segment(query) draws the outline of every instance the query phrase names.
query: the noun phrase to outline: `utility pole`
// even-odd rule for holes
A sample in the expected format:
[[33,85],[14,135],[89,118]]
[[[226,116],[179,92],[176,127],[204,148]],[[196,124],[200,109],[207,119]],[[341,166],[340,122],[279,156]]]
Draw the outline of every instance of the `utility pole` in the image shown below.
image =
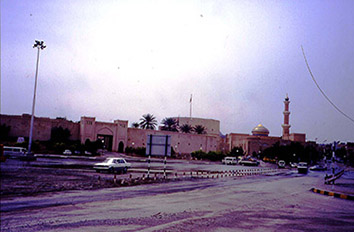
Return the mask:
[[30,129],[29,139],[28,150],[28,154],[32,153],[31,152],[31,149],[33,133],[33,123],[34,119],[35,103],[36,97],[37,79],[38,75],[39,59],[40,50],[42,50],[47,47],[44,45],[44,41],[41,41],[35,40],[35,45],[34,43],[33,48],[37,48],[38,49],[37,54],[36,70],[35,77],[35,81],[34,92],[32,108],[31,120]]

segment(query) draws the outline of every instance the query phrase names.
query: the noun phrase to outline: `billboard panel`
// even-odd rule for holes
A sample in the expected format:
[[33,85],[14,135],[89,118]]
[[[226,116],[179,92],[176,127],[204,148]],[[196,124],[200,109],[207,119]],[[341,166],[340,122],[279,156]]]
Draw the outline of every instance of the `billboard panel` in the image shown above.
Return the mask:
[[171,136],[167,135],[148,135],[147,138],[146,155],[157,156],[171,156]]

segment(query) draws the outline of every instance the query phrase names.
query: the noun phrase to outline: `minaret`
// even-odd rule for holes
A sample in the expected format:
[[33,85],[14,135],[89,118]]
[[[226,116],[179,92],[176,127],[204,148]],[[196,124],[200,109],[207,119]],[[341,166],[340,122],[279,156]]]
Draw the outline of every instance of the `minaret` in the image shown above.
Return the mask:
[[283,111],[284,117],[284,123],[282,125],[283,130],[282,139],[285,140],[289,140],[289,128],[291,127],[289,123],[289,114],[290,116],[289,106],[290,100],[289,102],[288,93],[284,101],[284,113]]

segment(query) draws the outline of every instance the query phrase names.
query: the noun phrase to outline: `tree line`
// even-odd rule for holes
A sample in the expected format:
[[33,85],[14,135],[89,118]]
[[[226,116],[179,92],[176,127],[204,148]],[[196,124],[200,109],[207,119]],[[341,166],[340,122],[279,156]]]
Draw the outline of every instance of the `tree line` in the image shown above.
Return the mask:
[[[188,124],[179,125],[178,121],[176,119],[169,117],[165,117],[161,122],[162,125],[160,130],[169,131],[186,133],[205,134],[207,129],[202,125],[198,125],[192,126]],[[158,124],[158,123],[155,116],[151,114],[147,113],[149,114],[145,114],[141,117],[139,122],[133,122],[132,125],[133,128],[150,129],[155,130]]]

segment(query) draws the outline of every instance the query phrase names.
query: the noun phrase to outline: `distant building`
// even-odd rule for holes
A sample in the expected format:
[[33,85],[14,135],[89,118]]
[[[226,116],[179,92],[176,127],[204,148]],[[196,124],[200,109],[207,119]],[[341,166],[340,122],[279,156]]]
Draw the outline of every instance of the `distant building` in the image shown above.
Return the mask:
[[282,137],[269,136],[269,130],[261,124],[260,124],[253,129],[251,135],[249,134],[231,133],[226,136],[226,144],[228,144],[228,149],[230,150],[235,147],[242,147],[244,151],[245,151],[247,155],[258,154],[265,150],[267,148],[278,142],[282,145],[290,144],[288,143],[292,142],[296,142],[305,143],[306,141],[306,134],[298,133],[294,133],[290,134],[290,130],[289,117],[290,113],[289,108],[290,101],[287,95],[284,102],[284,123],[282,124],[283,132]]
[[219,120],[211,119],[198,118],[190,117],[173,117],[173,119],[175,119],[179,126],[181,126],[185,124],[189,125],[193,127],[199,125],[203,126],[206,130],[206,134],[213,135],[219,135],[220,133],[220,122]]
[[[145,147],[146,143],[147,135],[151,134],[158,135],[171,135],[171,145],[176,153],[190,153],[194,151],[201,150],[206,152],[213,151],[220,151],[225,152],[229,151],[234,147],[242,147],[246,154],[257,154],[276,143],[285,144],[292,142],[296,142],[305,143],[306,135],[299,133],[290,133],[289,114],[290,116],[289,105],[290,101],[287,95],[284,102],[284,113],[283,133],[281,137],[269,136],[269,130],[261,124],[252,129],[252,134],[231,133],[224,136],[220,133],[220,121],[213,119],[196,118],[186,117],[173,117],[179,125],[187,124],[191,126],[202,125],[206,130],[206,134],[197,134],[176,132],[157,130],[148,130],[136,128],[128,128],[128,120],[114,120],[114,122],[104,122],[96,121],[96,117],[91,117],[83,116],[79,122],[74,122],[61,118],[52,119],[43,117],[35,117],[34,122],[34,132],[33,136],[34,140],[49,140],[51,136],[51,128],[60,126],[65,129],[69,129],[71,133],[70,140],[80,140],[82,144],[87,140],[94,141],[101,140],[106,149],[120,152],[124,152],[126,147]],[[27,113],[21,116],[11,115],[0,115],[0,123],[11,127],[9,136],[16,137],[28,137],[31,117]]]
[[[66,118],[61,118],[51,119],[47,117],[35,117],[34,122],[33,139],[43,141],[49,140],[51,136],[51,129],[54,127],[61,127],[70,130],[71,134],[70,140],[80,140],[80,129],[79,124],[65,119]],[[9,136],[18,138],[19,137],[29,137],[31,115],[27,114],[23,114],[21,115],[0,115],[0,123],[1,125],[5,124],[11,127],[9,134]]]
[[[147,135],[151,134],[158,135],[171,135],[171,144],[175,152],[180,153],[190,153],[197,150],[202,150],[208,152],[218,150],[221,137],[217,134],[188,134],[176,132],[153,130],[149,130],[133,128],[128,128],[128,120],[114,120],[114,122],[104,122],[96,121],[96,117],[91,117],[83,116],[79,122],[75,122],[69,121],[64,118],[51,119],[44,117],[35,117],[34,121],[33,140],[46,141],[51,138],[51,129],[54,127],[62,127],[70,130],[71,134],[70,140],[80,140],[82,144],[87,140],[94,141],[101,140],[106,149],[111,151],[124,152],[126,147],[145,147],[146,143]],[[20,116],[16,115],[0,115],[0,123],[11,127],[9,136],[18,138],[23,137],[28,138],[30,125],[30,115],[24,114]],[[203,126],[213,125],[211,132],[214,130],[219,131],[219,127],[214,125],[220,125],[218,120],[204,120],[210,123],[204,123]],[[198,119],[198,123],[201,124],[202,119]]]
[[81,142],[83,143],[88,139],[92,141],[97,139],[101,139],[107,149],[120,152],[124,152],[126,147],[146,147],[146,139],[149,134],[158,135],[171,135],[171,145],[176,153],[190,153],[197,150],[209,151],[213,151],[217,150],[218,144],[220,139],[219,135],[211,135],[205,134],[201,135],[195,134],[188,134],[176,132],[156,130],[150,130],[135,128],[128,128],[128,121],[116,120],[112,123],[106,122],[97,122],[94,117],[81,117],[80,126],[80,134]]

